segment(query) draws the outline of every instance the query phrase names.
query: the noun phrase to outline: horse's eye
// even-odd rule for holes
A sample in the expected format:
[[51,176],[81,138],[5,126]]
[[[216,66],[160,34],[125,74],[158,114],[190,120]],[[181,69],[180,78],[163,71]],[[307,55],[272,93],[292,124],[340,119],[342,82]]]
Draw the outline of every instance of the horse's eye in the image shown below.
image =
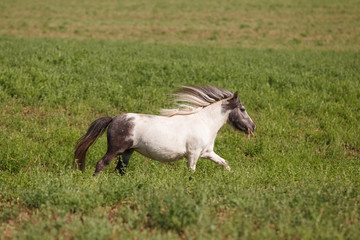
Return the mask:
[[245,111],[245,107],[243,106],[241,106],[240,109],[243,113]]

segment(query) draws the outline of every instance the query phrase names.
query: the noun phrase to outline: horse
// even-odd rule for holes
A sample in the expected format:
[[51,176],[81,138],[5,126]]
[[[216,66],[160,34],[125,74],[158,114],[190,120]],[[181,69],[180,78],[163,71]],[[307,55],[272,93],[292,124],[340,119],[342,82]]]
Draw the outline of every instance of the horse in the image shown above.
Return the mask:
[[97,162],[94,176],[98,175],[115,157],[120,156],[116,168],[123,175],[133,152],[137,152],[148,158],[163,162],[172,162],[186,157],[189,170],[195,171],[199,157],[208,159],[224,167],[230,171],[230,167],[225,160],[214,152],[214,145],[217,134],[221,127],[227,123],[235,128],[249,135],[254,132],[256,127],[238,96],[238,90],[234,93],[216,86],[207,86],[187,85],[182,87],[174,94],[177,107],[173,109],[163,109],[160,115],[154,115],[131,113],[127,113],[113,117],[109,116],[97,119],[91,124],[86,133],[76,142],[74,168],[84,171],[85,167],[85,157],[88,149],[105,131],[107,127],[107,153]]

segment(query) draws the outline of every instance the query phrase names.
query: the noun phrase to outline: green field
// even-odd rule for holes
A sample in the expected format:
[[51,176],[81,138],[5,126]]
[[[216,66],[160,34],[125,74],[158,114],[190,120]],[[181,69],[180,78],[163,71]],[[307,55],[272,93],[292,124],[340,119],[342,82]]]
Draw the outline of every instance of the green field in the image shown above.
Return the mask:
[[[359,39],[360,10],[358,1],[293,1],[184,1],[122,1],[63,1],[59,2],[18,0],[0,2],[0,239],[281,239],[357,239],[360,234],[360,65]],[[125,176],[114,172],[116,160],[96,178],[92,177],[96,163],[106,150],[106,136],[101,137],[87,154],[87,164],[85,173],[72,170],[74,145],[92,121],[103,116],[132,112],[158,114],[160,109],[171,107],[170,94],[183,84],[212,85],[239,92],[239,96],[257,126],[255,137],[248,139],[246,135],[226,126],[219,132],[215,147],[216,152],[227,160],[232,169],[230,173],[212,162],[200,159],[195,173],[188,172],[186,160],[164,165],[134,153]]]
[[82,1],[64,0],[60,1],[38,0],[28,1],[22,0],[0,1],[0,34],[30,37],[41,37],[86,39],[90,38],[112,40],[140,40],[152,43],[176,43],[184,45],[260,48],[320,49],[343,50],[360,50],[360,2],[356,0],[312,0],[244,0],[240,1],[230,0],[200,0],[194,1],[156,0],[152,1],[140,0],[127,0],[123,1],[107,0],[92,0]]

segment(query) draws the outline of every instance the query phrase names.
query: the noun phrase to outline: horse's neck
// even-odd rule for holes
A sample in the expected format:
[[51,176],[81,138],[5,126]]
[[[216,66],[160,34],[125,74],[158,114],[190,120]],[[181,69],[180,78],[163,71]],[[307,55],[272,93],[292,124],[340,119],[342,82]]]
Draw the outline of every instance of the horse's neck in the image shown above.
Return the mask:
[[206,125],[208,125],[216,134],[224,124],[226,124],[228,117],[228,113],[224,111],[223,110],[221,104],[222,106],[222,101],[220,101],[210,105],[202,110],[200,112],[196,113],[201,119],[205,119],[206,121]]

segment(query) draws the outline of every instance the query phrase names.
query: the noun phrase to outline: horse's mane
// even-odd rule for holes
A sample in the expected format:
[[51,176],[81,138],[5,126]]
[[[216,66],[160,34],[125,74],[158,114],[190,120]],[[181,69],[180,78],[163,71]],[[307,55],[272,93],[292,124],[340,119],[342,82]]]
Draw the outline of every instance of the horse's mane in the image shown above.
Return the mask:
[[192,114],[211,104],[219,101],[233,96],[233,93],[224,89],[213,86],[205,86],[188,85],[181,87],[178,91],[174,93],[175,101],[177,105],[177,108],[171,109],[162,109],[161,114],[165,116],[183,115],[187,115]]

